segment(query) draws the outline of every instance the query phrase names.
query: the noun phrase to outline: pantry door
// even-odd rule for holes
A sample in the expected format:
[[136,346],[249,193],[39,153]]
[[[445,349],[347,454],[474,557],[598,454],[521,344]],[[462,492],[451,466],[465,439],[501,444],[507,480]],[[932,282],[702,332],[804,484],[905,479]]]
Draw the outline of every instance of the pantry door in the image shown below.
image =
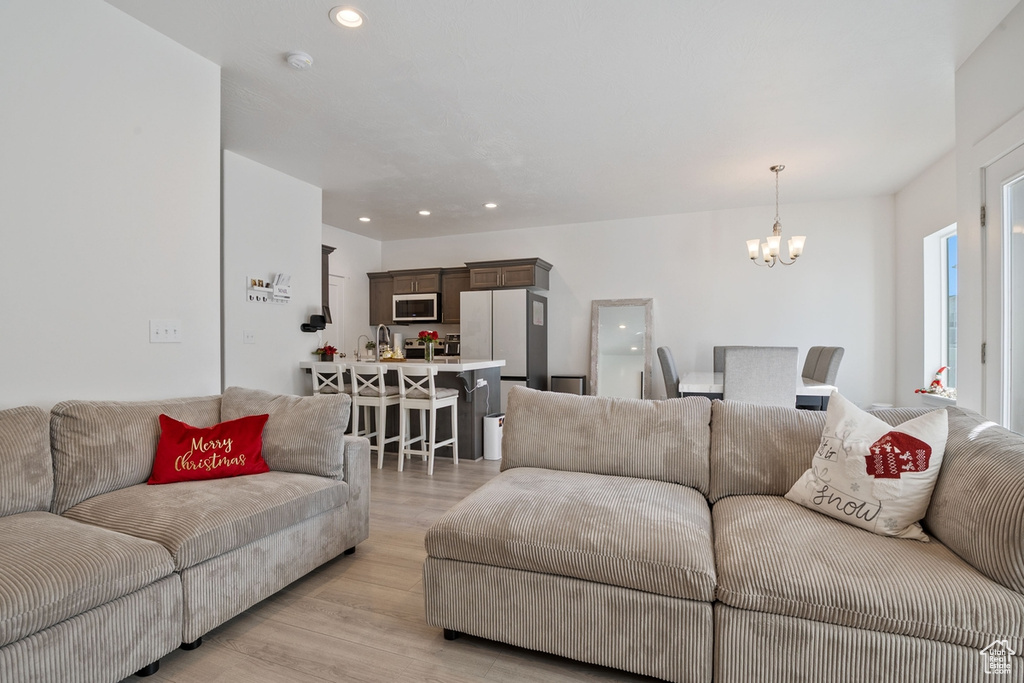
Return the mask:
[[1018,433],[1024,433],[1024,144],[985,168],[985,217],[983,229],[984,298],[985,322],[983,381],[984,413],[999,420],[1001,424]]

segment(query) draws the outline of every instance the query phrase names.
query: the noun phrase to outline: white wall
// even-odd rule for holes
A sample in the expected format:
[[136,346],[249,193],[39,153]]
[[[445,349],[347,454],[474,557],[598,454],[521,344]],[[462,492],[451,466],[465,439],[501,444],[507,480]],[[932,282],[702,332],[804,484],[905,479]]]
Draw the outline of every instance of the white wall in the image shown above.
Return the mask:
[[[8,59],[0,74],[0,265],[6,292],[0,299],[0,409],[28,403],[46,406],[63,399],[139,399],[218,393],[220,386],[219,260],[220,68],[99,0],[4,0],[0,5],[0,40]],[[149,344],[150,318],[180,319],[183,331],[182,344]]]
[[[924,269],[923,238],[956,222],[956,154],[951,151],[916,178],[895,196],[897,234],[896,240],[895,294],[896,298],[896,397],[894,403],[901,405],[912,405],[916,403],[913,393],[915,389],[928,386],[938,368],[938,363],[925,357],[924,298]],[[934,336],[939,330],[929,330],[928,334]]]
[[[1024,4],[1018,4],[956,72],[956,126],[958,257],[959,281],[958,304],[958,405],[982,411],[982,367],[980,350],[984,337],[983,331],[981,235],[979,208],[982,203],[980,170],[1024,142],[1024,71],[1019,67],[1024,61]],[[998,419],[994,413],[988,417]]]
[[[309,381],[297,368],[297,362],[314,359],[310,353],[318,347],[317,335],[301,332],[300,325],[321,310],[321,189],[228,151],[223,154],[223,284],[224,386],[241,386],[283,393],[308,394]],[[292,276],[292,300],[286,304],[254,303],[247,300],[247,278],[268,279],[282,272]],[[256,343],[243,344],[244,331],[253,332]]]
[[[712,369],[712,346],[719,344],[796,345],[803,355],[811,345],[839,345],[847,349],[837,380],[843,393],[859,404],[894,403],[894,199],[884,197],[780,207],[785,234],[807,234],[805,254],[794,267],[757,268],[749,262],[744,240],[770,233],[774,212],[773,206],[382,243],[383,269],[460,265],[466,261],[537,256],[551,262],[549,374],[587,374],[589,369],[590,303],[592,299],[654,298],[654,344],[671,346],[680,372]],[[655,394],[665,395],[660,373],[656,373]]]
[[[370,328],[368,307],[369,287],[368,272],[376,272],[381,270],[381,242],[328,225],[322,225],[322,243],[334,247],[335,251],[330,256],[330,274],[344,277],[345,301],[342,313],[344,322],[344,336],[339,350],[351,357],[356,349],[358,337],[368,333]],[[403,332],[405,328],[393,328]]]

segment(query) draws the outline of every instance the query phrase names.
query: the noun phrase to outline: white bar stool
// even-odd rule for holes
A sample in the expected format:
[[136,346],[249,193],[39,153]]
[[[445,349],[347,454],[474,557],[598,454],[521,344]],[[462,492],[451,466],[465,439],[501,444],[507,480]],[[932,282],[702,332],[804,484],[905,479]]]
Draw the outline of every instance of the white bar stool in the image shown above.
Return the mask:
[[323,362],[318,362],[313,364],[311,371],[313,390],[313,395],[326,394],[350,393],[350,386],[344,383],[344,372],[343,367],[335,363]]
[[[421,455],[428,460],[428,475],[432,475],[436,448],[452,446],[454,466],[458,464],[457,429],[457,414],[458,390],[450,388],[436,388],[434,379],[438,371],[436,366],[430,365],[399,367],[400,415],[399,429],[400,447],[398,470],[402,472],[405,458],[415,454]],[[442,442],[437,441],[436,424],[437,410],[446,407],[450,409],[452,437]],[[406,435],[409,430],[407,416],[411,410],[420,411],[420,436],[406,439]],[[429,413],[429,429],[424,425],[426,413]],[[417,450],[410,447],[417,442],[421,443],[421,448]]]
[[[351,385],[344,383],[345,366],[336,363],[324,362],[313,363],[311,373],[314,395],[327,394],[352,394]],[[351,405],[352,413],[346,432],[355,435],[359,435],[355,427],[355,413],[357,409],[354,400]]]
[[[378,469],[382,469],[385,446],[392,442],[399,442],[399,459],[401,465],[401,433],[390,438],[386,437],[386,407],[400,405],[399,387],[385,384],[385,368],[380,365],[356,365],[350,367],[351,377],[353,416],[353,435],[364,436],[371,441],[371,453],[376,448],[378,457]],[[369,432],[369,422],[365,409],[375,409],[375,424],[373,432]],[[358,407],[364,408],[365,430],[360,431]],[[376,437],[376,446],[374,446],[372,437]]]

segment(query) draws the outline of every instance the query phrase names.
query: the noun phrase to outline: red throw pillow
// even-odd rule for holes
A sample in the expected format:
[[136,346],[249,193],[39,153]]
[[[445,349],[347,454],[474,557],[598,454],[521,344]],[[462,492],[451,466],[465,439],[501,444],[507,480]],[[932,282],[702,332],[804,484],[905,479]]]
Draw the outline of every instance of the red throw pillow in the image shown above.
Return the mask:
[[269,416],[265,414],[243,417],[205,428],[196,428],[161,413],[159,417],[161,432],[152,473],[147,484],[161,484],[222,478],[266,472],[270,469],[262,457],[262,433]]

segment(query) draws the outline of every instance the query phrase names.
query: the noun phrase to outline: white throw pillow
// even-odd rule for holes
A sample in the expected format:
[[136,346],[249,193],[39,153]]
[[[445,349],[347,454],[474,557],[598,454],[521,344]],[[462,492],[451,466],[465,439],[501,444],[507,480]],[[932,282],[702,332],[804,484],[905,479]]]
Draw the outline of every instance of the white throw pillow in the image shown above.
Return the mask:
[[925,515],[943,458],[948,431],[948,420],[946,410],[936,410],[894,427],[862,410],[834,391],[831,395],[821,441],[810,467],[786,494],[786,498],[805,507],[880,535],[929,540],[918,523]]

